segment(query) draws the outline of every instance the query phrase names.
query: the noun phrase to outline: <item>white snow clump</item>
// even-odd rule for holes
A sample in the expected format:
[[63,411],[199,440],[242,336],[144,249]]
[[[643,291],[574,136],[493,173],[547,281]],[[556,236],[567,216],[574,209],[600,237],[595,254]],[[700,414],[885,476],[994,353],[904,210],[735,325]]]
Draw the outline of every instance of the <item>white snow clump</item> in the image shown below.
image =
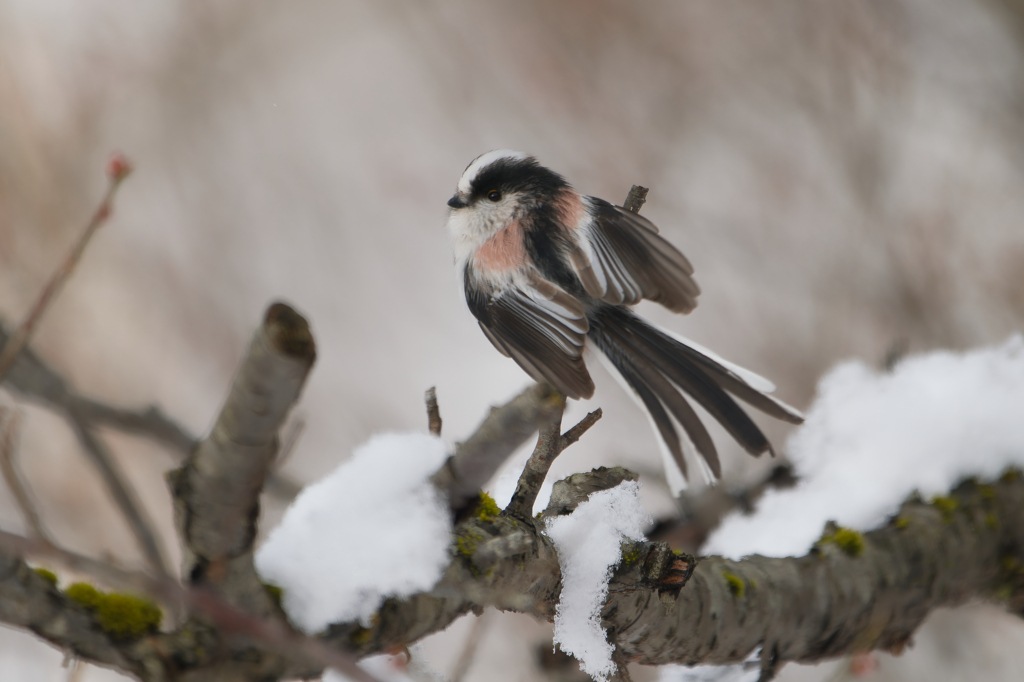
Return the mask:
[[1024,339],[1017,335],[1001,346],[962,352],[933,352],[905,359],[889,373],[876,371],[862,362],[841,363],[820,381],[816,398],[803,425],[788,442],[787,453],[795,465],[801,482],[792,490],[766,492],[753,516],[733,515],[710,537],[702,552],[735,558],[756,553],[776,557],[805,554],[819,537],[825,522],[831,519],[843,526],[866,530],[882,523],[915,488],[925,497],[944,493],[968,476],[996,477],[1009,466],[1024,466]]
[[644,541],[643,528],[652,520],[639,503],[639,482],[625,481],[617,487],[592,494],[569,515],[547,519],[545,532],[554,542],[562,575],[562,590],[555,617],[554,640],[562,650],[578,658],[582,670],[596,679],[604,680],[616,670],[612,659],[612,648],[601,625],[601,611],[607,596],[612,569],[621,559],[620,543],[625,539]]
[[444,463],[449,451],[442,439],[423,434],[381,434],[356,449],[352,457],[321,480],[305,488],[287,510],[279,526],[274,529],[255,555],[256,567],[263,579],[284,589],[283,605],[290,619],[308,633],[318,632],[331,623],[359,619],[366,625],[384,597],[401,597],[432,588],[448,563],[451,526],[449,506],[427,478]]

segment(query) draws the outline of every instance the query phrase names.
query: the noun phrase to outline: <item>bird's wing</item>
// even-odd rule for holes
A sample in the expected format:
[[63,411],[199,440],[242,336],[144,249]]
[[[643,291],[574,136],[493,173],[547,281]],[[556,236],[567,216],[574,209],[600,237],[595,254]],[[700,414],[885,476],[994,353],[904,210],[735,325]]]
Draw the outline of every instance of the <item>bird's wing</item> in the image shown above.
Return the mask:
[[583,306],[578,300],[531,270],[516,283],[495,289],[474,278],[471,266],[467,270],[465,280],[467,302],[486,336],[499,351],[515,360],[525,371],[538,381],[547,381],[569,398],[588,398],[593,395],[594,385],[582,357],[583,348],[589,326]]
[[633,305],[644,299],[652,300],[675,312],[688,313],[694,309],[700,290],[693,278],[693,268],[685,256],[659,235],[656,227],[643,217],[593,197],[587,197],[588,210],[574,231],[577,245],[570,255],[573,266],[589,295],[613,304]]

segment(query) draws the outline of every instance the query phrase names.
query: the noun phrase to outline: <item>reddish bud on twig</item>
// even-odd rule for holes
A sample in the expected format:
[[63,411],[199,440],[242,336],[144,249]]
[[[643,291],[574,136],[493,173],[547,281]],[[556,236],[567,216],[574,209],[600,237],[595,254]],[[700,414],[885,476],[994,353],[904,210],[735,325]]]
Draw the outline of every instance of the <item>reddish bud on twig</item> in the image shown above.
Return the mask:
[[121,181],[131,173],[133,169],[131,162],[122,153],[116,152],[111,155],[106,166],[106,172],[110,180],[116,182]]

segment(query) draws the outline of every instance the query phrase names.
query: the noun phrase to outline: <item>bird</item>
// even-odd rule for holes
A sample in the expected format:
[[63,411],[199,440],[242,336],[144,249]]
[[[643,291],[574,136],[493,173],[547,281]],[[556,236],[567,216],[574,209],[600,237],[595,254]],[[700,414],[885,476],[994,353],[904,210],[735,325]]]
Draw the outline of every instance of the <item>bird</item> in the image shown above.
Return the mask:
[[644,217],[596,197],[581,195],[561,176],[525,153],[502,149],[481,154],[466,167],[450,200],[447,223],[465,301],[490,343],[537,381],[546,382],[570,399],[590,399],[596,389],[585,361],[593,354],[603,361],[643,405],[663,446],[667,464],[674,462],[686,483],[688,472],[684,451],[690,453],[710,481],[721,479],[722,470],[715,444],[690,402],[694,401],[723,426],[736,442],[751,455],[775,454],[772,445],[736,399],[782,421],[798,424],[804,420],[800,412],[770,395],[775,385],[758,375],[721,358],[713,352],[642,319],[631,308],[645,298],[675,313],[688,314],[695,309],[700,292],[691,262]]

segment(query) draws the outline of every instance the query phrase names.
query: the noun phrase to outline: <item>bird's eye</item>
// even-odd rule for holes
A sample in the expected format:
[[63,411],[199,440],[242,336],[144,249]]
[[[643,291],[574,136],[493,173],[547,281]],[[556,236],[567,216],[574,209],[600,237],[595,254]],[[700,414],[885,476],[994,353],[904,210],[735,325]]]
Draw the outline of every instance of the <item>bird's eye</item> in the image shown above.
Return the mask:
[[497,202],[501,200],[502,196],[500,191],[496,190],[492,190],[487,193],[487,199],[493,202]]

